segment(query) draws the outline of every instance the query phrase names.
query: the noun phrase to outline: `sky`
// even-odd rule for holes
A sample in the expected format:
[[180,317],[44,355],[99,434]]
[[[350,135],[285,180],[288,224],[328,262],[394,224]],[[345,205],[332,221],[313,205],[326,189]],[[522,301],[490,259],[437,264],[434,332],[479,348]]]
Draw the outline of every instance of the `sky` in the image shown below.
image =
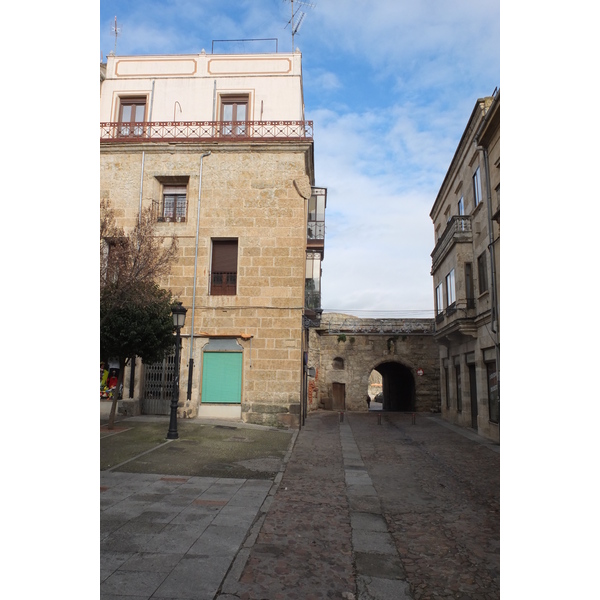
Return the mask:
[[[369,1],[314,0],[295,42],[302,52],[307,118],[314,120],[317,185],[328,187],[327,237],[323,276],[325,307],[372,316],[376,309],[400,315],[434,306],[429,260],[434,241],[429,212],[477,97],[491,94],[502,74],[502,445],[502,597],[515,598],[590,598],[597,586],[596,532],[600,532],[597,483],[598,395],[597,386],[599,323],[588,310],[597,295],[598,181],[600,121],[596,118],[598,35],[593,3],[581,0],[566,3],[502,0],[500,56],[498,2],[450,0]],[[2,237],[2,338],[7,359],[3,388],[9,426],[0,440],[5,457],[20,456],[3,462],[4,477],[19,492],[3,496],[8,519],[2,532],[12,552],[7,556],[3,589],[15,597],[43,597],[54,583],[64,598],[81,598],[81,589],[97,590],[98,518],[97,439],[97,368],[99,320],[97,232],[99,215],[98,60],[115,47],[111,31],[115,14],[122,29],[116,53],[209,52],[213,39],[278,38],[280,51],[290,51],[289,3],[282,0],[198,0],[194,2],[89,2],[59,0],[51,3],[12,3],[3,8],[6,33],[0,40],[3,59],[3,198],[7,206]],[[69,558],[70,577],[64,577],[64,553],[56,552],[56,539],[78,552]],[[23,535],[23,522],[33,533],[40,560],[31,577],[31,535]],[[40,489],[55,489],[59,479],[62,493],[46,494],[40,511]]]
[[[297,17],[306,13],[293,45],[301,50],[306,119],[314,121],[315,185],[328,188],[326,219],[325,256],[322,265],[322,308],[364,316],[433,316],[433,286],[430,274],[434,232],[429,213],[477,98],[491,95],[500,84],[499,0],[387,0],[343,2],[339,0],[318,0],[308,3],[293,2]],[[100,48],[103,57],[115,49],[114,21],[117,17],[116,55],[199,53],[203,49],[211,53],[214,40],[274,39],[278,42],[214,43],[214,52],[292,51],[290,0],[199,0],[124,1],[100,0]]]

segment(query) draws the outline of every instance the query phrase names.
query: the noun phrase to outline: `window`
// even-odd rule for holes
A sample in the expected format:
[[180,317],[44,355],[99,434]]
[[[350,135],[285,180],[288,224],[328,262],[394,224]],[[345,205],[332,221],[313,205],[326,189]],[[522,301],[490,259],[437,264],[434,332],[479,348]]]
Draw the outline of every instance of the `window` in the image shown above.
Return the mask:
[[447,302],[448,306],[454,304],[456,300],[455,289],[455,273],[453,268],[446,277],[446,282]]
[[474,295],[472,267],[472,263],[465,263],[464,267],[465,273],[465,288],[466,292],[467,308],[474,308]]
[[119,136],[138,137],[143,135],[143,124],[145,120],[146,98],[123,98],[120,103],[119,128]]
[[464,215],[464,199],[461,195],[461,197],[458,203],[458,215],[460,216]]
[[236,295],[237,287],[237,272],[238,240],[213,240],[212,245],[212,263],[210,279],[210,295]]
[[246,127],[245,123],[248,119],[248,106],[249,96],[226,96],[221,98],[221,120],[223,124],[221,131],[222,135],[231,136],[246,136]]
[[334,358],[332,363],[333,369],[339,370],[343,370],[344,368],[344,359],[340,357],[335,357],[337,358]]
[[436,314],[438,315],[442,313],[443,311],[443,287],[441,282],[436,288]]
[[308,201],[307,237],[307,239],[324,239],[325,231],[325,227],[324,223],[325,219],[325,214],[326,202],[325,189],[313,189],[312,194]]
[[480,203],[481,199],[481,187],[480,170],[478,166],[473,176],[474,205],[476,207]]
[[177,185],[179,186],[169,185],[164,185],[163,189],[161,213],[157,220],[167,222],[185,222],[187,210],[187,186]]
[[479,287],[479,293],[481,294],[487,291],[488,289],[487,264],[485,252],[478,257],[477,262],[478,267]]
[[321,254],[318,252],[307,252],[306,259],[305,286],[305,307],[312,309],[316,309],[320,308],[321,297],[320,294],[321,267]]

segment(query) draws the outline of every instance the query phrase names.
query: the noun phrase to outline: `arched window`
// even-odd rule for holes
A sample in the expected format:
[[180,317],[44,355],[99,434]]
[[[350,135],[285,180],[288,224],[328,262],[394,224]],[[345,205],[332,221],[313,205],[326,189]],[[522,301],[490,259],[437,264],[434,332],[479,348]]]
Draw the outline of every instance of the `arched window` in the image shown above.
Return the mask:
[[332,363],[333,369],[339,370],[343,370],[344,368],[344,362],[343,358],[339,357],[335,357]]

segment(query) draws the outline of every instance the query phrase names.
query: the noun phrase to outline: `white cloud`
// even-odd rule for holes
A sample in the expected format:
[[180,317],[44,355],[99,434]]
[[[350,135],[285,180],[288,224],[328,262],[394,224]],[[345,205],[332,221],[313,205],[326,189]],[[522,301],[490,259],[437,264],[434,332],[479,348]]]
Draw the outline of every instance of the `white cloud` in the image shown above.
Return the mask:
[[[499,0],[420,0],[411,2],[358,0],[345,4],[335,0],[316,0],[314,8],[302,8],[308,14],[296,43],[302,49],[306,117],[314,121],[316,185],[329,188],[326,221],[325,260],[323,264],[323,304],[325,308],[405,310],[434,308],[430,268],[434,237],[429,212],[478,96],[488,95],[499,82]],[[124,30],[119,42],[120,53],[173,53],[210,51],[212,39],[279,38],[279,52],[290,51],[290,3],[279,0],[224,0],[139,2],[102,1],[103,15],[117,14]],[[105,54],[114,44],[109,17],[103,16],[101,42]]]

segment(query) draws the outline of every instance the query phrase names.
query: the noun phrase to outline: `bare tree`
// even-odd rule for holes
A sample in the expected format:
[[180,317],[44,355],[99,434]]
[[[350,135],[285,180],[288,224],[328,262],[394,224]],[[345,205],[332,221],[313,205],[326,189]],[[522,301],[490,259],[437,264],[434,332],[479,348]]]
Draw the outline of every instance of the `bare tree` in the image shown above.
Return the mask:
[[172,345],[172,320],[170,316],[171,293],[158,287],[158,281],[169,273],[171,266],[176,259],[178,248],[176,237],[172,237],[169,244],[165,244],[165,237],[156,235],[154,218],[151,208],[142,212],[138,222],[131,232],[127,234],[116,223],[114,213],[108,202],[102,201],[101,206],[100,237],[100,323],[101,353],[119,357],[119,371],[117,387],[109,418],[109,429],[113,428],[119,391],[122,387],[124,369],[130,357],[137,355],[148,361],[155,360]]
[[[131,232],[125,234],[122,228],[116,225],[114,213],[108,201],[102,201],[101,206],[100,237],[100,292],[105,308],[118,308],[131,301],[134,292],[138,301],[143,302],[145,290],[149,289],[163,277],[169,274],[170,269],[177,256],[178,248],[177,238],[173,235],[169,244],[165,245],[165,237],[156,234],[155,220],[151,207],[142,211],[138,222]],[[101,318],[109,318],[111,312],[107,311]],[[154,299],[150,294],[149,299]]]

